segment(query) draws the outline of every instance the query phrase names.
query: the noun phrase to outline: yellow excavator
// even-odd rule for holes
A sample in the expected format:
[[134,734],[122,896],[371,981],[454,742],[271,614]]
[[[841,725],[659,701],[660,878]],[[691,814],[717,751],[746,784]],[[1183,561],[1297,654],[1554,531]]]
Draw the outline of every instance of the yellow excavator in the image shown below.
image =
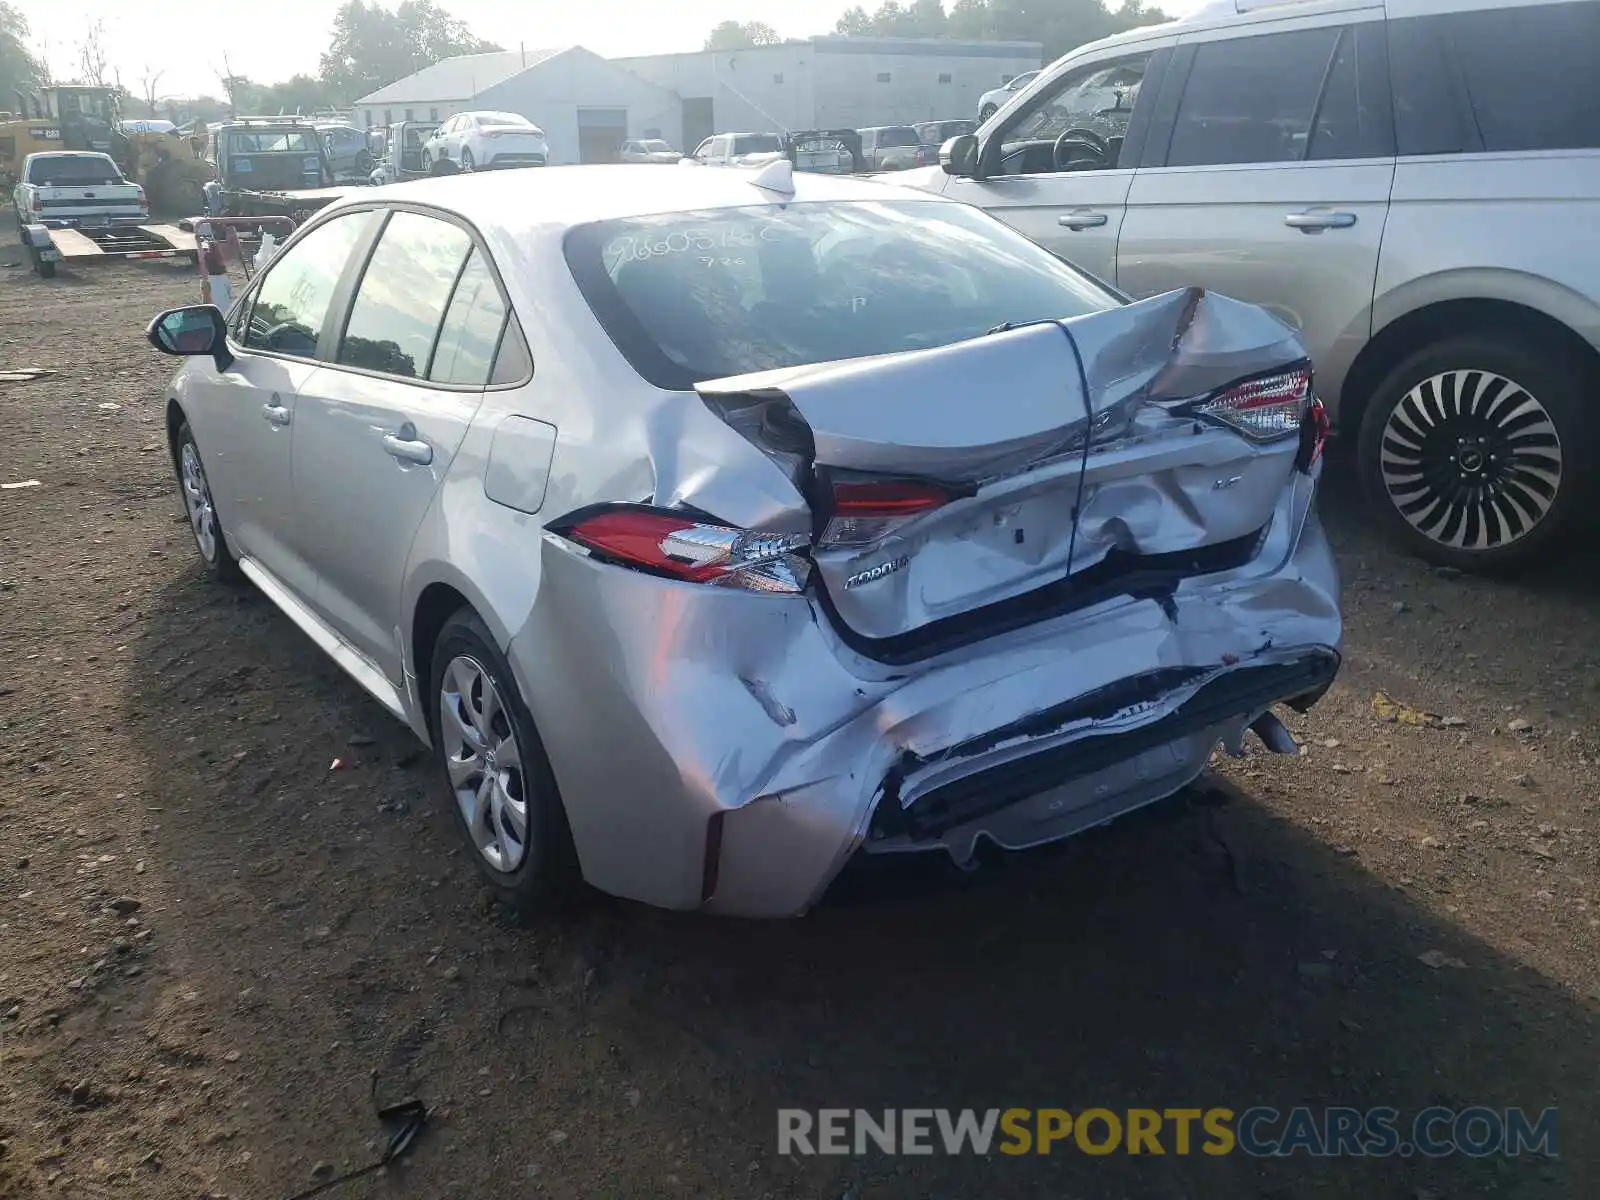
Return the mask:
[[75,85],[44,87],[35,92],[17,92],[17,113],[0,119],[0,187],[9,192],[18,179],[22,162],[28,154],[58,150],[100,151],[112,156],[129,180],[142,184],[153,209],[186,214],[201,212],[203,185],[216,177],[215,167],[203,158],[203,142],[181,136],[164,122],[122,121],[114,88]]

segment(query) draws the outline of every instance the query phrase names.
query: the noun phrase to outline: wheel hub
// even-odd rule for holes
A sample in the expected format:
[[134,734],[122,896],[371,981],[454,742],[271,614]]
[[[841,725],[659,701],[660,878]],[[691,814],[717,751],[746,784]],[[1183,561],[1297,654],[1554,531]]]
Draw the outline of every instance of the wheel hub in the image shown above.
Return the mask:
[[1525,537],[1552,508],[1561,483],[1563,464],[1561,442],[1551,414],[1525,387],[1501,375],[1480,370],[1447,371],[1421,381],[1398,401],[1384,426],[1380,455],[1382,477],[1391,502],[1412,527],[1436,542],[1459,549],[1484,551],[1502,547]]

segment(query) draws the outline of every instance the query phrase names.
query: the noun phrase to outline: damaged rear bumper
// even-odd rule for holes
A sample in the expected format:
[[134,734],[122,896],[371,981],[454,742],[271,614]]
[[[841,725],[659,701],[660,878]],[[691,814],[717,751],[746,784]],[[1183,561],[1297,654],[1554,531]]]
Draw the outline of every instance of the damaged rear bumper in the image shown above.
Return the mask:
[[[1118,595],[910,666],[873,660],[847,646],[806,596],[760,598],[617,570],[545,539],[540,596],[508,654],[550,756],[586,880],[605,891],[660,906],[746,916],[794,916],[813,905],[853,854],[940,850],[964,861],[982,838],[1015,849],[1057,840],[1174,793],[1197,777],[1218,742],[1234,747],[1273,703],[1314,703],[1337,673],[1342,633],[1334,559],[1310,506],[1315,480],[1302,477],[1282,502],[1256,556],[1245,567],[1179,580],[1165,591]],[[1282,731],[1262,725],[1264,739],[1292,749]]]

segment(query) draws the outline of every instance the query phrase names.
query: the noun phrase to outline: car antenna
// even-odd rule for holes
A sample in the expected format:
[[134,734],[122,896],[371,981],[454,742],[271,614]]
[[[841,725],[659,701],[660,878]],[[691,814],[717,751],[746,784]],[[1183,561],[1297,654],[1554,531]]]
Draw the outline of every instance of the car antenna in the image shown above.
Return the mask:
[[758,188],[790,196],[794,195],[793,167],[789,160],[785,157],[763,165],[756,172],[752,181]]

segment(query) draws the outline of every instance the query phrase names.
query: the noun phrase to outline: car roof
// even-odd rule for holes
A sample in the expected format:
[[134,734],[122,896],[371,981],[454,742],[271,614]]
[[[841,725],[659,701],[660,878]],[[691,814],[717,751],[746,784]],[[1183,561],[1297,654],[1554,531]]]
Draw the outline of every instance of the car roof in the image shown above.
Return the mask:
[[[600,220],[772,203],[778,196],[755,186],[756,171],[687,166],[646,181],[631,166],[618,164],[544,167],[536,170],[472,173],[422,179],[391,186],[355,189],[337,207],[377,200],[414,203],[453,212],[477,225],[515,231],[543,227],[567,228]],[[858,202],[908,200],[954,203],[930,192],[844,176],[794,171],[794,194],[782,197],[785,202]]]

